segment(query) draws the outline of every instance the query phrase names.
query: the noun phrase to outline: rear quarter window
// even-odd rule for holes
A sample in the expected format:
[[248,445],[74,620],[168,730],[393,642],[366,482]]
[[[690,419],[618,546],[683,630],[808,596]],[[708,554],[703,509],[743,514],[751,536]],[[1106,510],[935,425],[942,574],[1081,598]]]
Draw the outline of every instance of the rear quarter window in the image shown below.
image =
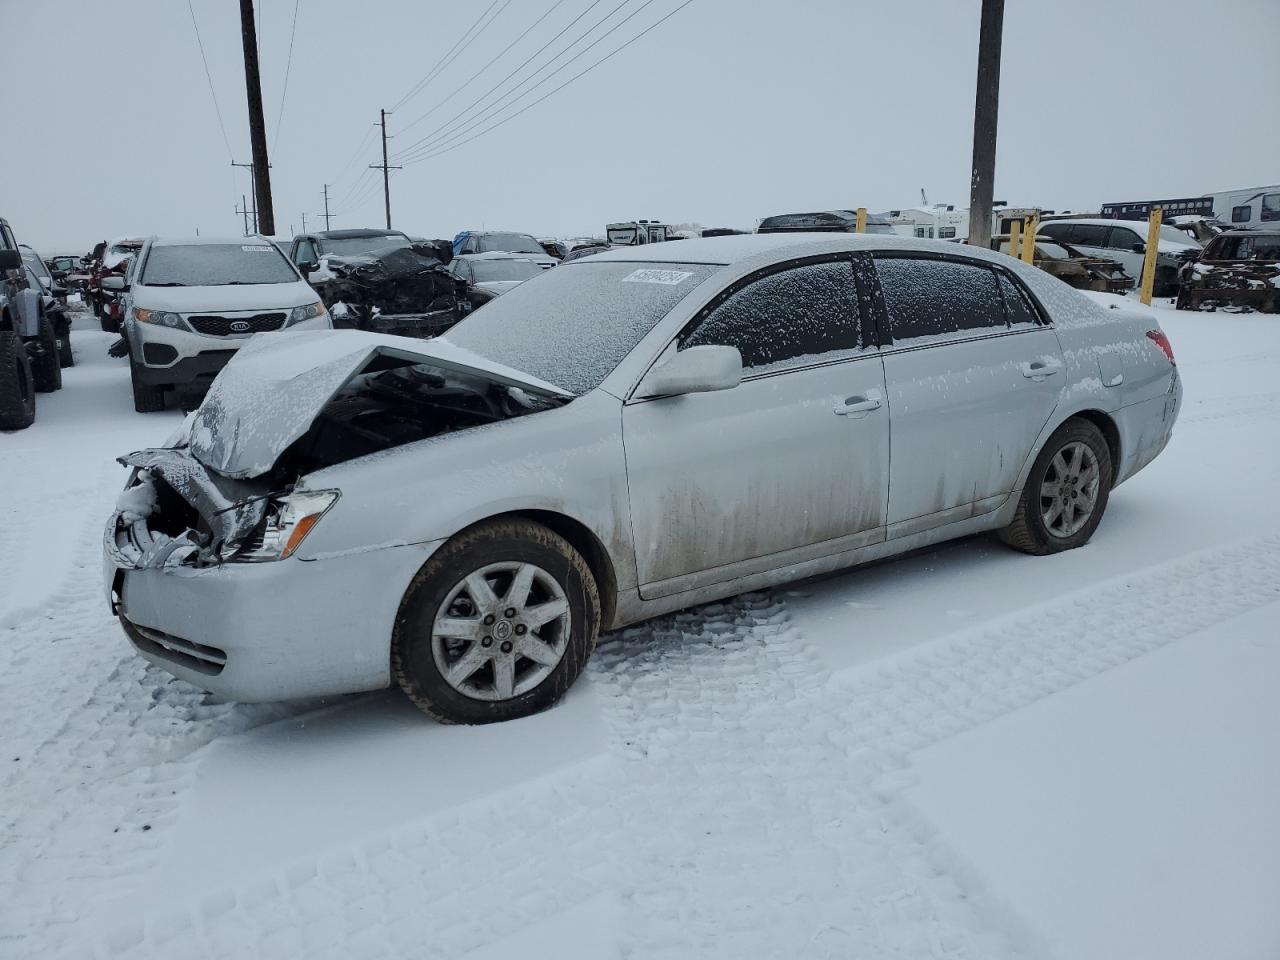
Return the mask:
[[994,271],[985,265],[923,258],[876,256],[875,264],[889,318],[890,332],[895,345],[902,345],[928,338],[1006,328],[1005,310]]

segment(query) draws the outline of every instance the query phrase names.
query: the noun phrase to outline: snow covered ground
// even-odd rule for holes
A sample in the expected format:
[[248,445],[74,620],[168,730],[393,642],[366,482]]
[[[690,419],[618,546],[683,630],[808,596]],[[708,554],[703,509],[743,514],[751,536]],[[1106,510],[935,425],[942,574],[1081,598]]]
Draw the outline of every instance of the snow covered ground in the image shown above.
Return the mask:
[[485,728],[443,728],[424,719],[394,691],[320,703],[256,706],[216,703],[136,658],[107,612],[98,569],[101,526],[125,476],[112,457],[162,440],[179,416],[133,414],[125,363],[105,356],[110,337],[78,322],[63,392],[40,398],[36,426],[0,440],[0,957],[680,958],[684,957],[1263,958],[1280,956],[1280,627],[1280,524],[1273,493],[1280,466],[1280,328],[1275,317],[1160,312],[1184,377],[1186,400],[1171,446],[1151,467],[1116,492],[1098,534],[1086,549],[1036,560],[978,538],[853,572],[685,612],[606,637],[585,678],[559,708],[525,721]]

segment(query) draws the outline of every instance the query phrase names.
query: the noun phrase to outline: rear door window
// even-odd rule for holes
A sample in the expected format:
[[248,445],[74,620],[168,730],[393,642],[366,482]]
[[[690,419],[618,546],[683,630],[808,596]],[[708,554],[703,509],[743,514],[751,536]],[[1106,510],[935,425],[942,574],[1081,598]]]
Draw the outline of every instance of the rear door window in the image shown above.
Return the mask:
[[732,293],[708,313],[704,319],[680,338],[679,349],[700,345],[725,345],[737,347],[742,356],[744,373],[758,375],[850,356],[862,349],[864,343],[855,281],[851,261],[843,259],[796,266],[767,274]]
[[968,334],[1007,328],[1005,313],[994,271],[986,265],[920,258],[876,256],[875,264],[889,318],[891,333],[895,346],[924,338]]
[[1009,327],[1013,329],[1024,329],[1039,325],[1039,316],[1019,284],[1002,271],[997,271],[998,281]]
[[1136,246],[1143,242],[1137,233],[1128,228],[1114,227],[1111,232],[1108,243],[1108,248],[1126,251],[1133,251]]
[[1082,246],[1100,248],[1104,247],[1107,233],[1110,228],[1104,225],[1084,224],[1072,224],[1070,236],[1064,239],[1077,246]]

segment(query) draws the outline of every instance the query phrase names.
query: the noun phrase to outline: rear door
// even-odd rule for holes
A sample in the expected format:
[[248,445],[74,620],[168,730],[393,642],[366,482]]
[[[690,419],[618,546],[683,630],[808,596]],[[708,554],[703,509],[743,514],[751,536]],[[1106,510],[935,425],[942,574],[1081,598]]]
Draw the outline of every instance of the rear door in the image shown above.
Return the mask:
[[[1112,227],[1106,242],[1106,247],[1101,254],[1120,262],[1131,276],[1140,279],[1145,261],[1145,247],[1144,238],[1134,229],[1125,225],[1117,225]],[[1143,248],[1140,253],[1138,248]]]
[[771,267],[729,287],[697,316],[667,351],[702,345],[734,345],[744,358],[743,382],[733,389],[673,397],[629,400],[622,413],[632,522],[641,596],[665,596],[882,541],[887,500],[889,438],[882,363],[874,339],[864,327],[851,256],[808,258]]
[[877,254],[875,260],[891,341],[882,348],[891,422],[891,462],[887,536],[892,539],[991,511],[1011,493],[1033,445],[1056,405],[1064,379],[1061,353],[1056,335],[1021,284],[1002,268],[954,257]]

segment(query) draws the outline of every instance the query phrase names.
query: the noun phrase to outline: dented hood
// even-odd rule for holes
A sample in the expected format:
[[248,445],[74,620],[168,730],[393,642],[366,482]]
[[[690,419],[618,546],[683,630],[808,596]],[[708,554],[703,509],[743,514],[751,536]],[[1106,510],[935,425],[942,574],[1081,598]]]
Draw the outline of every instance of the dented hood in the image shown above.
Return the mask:
[[284,332],[252,337],[233,357],[214,382],[206,398],[191,419],[186,438],[191,453],[209,469],[229,478],[247,479],[267,473],[290,445],[304,435],[329,401],[357,374],[412,364],[428,364],[440,369],[483,376],[501,385],[516,387],[539,396],[569,398],[572,394],[554,385],[441,340],[428,341],[354,330]]

